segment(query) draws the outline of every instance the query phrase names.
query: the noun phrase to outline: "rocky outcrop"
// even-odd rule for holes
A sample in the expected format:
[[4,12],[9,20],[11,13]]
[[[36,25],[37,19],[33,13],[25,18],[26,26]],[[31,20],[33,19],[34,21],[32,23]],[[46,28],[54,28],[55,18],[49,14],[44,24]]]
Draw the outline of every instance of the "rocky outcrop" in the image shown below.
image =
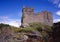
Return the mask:
[[9,42],[13,35],[13,34],[10,28],[8,27],[1,27],[0,30],[0,42]]
[[[13,32],[10,26],[6,26],[6,25],[4,25],[2,26],[2,25],[0,25],[0,42],[50,42],[51,39],[51,37],[49,38],[49,34],[45,35],[45,32],[47,33],[45,30],[44,32],[43,31],[29,31],[29,32]],[[41,34],[43,32],[43,34]],[[28,28],[27,29],[28,29]],[[45,36],[44,35],[45,35]]]
[[53,28],[52,36],[53,38],[53,42],[60,42],[60,22],[56,23],[54,23]]

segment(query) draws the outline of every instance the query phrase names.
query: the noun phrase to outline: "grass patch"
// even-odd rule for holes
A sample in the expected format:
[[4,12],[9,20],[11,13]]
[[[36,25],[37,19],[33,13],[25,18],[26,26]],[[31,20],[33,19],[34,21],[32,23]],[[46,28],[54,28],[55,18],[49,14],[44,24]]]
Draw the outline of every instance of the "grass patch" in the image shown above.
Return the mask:
[[21,28],[20,27],[19,32],[27,32],[38,31],[36,29],[31,27],[26,27],[28,28]]

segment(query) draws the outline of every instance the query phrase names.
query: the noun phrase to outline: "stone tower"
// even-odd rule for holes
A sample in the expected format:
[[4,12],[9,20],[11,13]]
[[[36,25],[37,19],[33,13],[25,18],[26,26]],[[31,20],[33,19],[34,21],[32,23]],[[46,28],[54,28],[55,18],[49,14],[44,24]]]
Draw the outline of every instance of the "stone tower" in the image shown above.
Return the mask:
[[34,9],[33,8],[23,7],[22,12],[22,14],[21,25],[22,26],[26,27],[29,26],[29,23],[38,22],[42,23],[43,24],[51,26],[53,25],[53,20],[52,13],[50,12],[45,11],[34,13]]

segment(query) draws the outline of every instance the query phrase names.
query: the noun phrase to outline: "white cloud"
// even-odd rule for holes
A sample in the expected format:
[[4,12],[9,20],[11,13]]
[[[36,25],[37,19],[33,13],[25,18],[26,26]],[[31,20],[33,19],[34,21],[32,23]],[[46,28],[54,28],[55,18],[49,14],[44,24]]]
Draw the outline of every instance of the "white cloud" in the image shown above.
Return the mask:
[[55,13],[60,16],[60,10]]
[[47,0],[53,3],[54,4],[58,4],[60,0]]
[[53,22],[55,23],[60,22],[60,19],[54,19]]
[[[8,24],[12,26],[18,27],[22,24],[21,23],[20,19],[10,19],[10,18],[6,16],[2,16],[1,15],[0,20],[1,18],[0,23]],[[1,22],[1,20],[2,20],[2,21]]]
[[60,4],[58,4],[58,8],[60,8]]
[[54,0],[53,3],[54,4],[58,4],[60,0]]
[[0,16],[0,19],[7,19],[9,17],[5,16]]
[[60,0],[47,0],[50,2],[56,6],[56,7],[60,8],[60,3],[59,5],[60,1]]

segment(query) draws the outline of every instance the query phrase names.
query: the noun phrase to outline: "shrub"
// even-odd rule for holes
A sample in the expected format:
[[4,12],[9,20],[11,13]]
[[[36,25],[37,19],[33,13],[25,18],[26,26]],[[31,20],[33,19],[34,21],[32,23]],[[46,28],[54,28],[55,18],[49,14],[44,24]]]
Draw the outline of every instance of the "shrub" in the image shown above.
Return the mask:
[[25,28],[21,28],[20,27],[19,32],[30,32],[37,31],[37,30],[31,27],[27,27]]
[[10,27],[10,25],[1,23],[0,26],[0,28],[6,27]]
[[45,30],[50,32],[52,30],[51,27],[52,26],[45,25],[43,26],[47,29]]
[[46,37],[47,33],[44,31],[42,31],[41,34],[43,37]]
[[34,23],[29,23],[29,26],[36,29],[36,30],[41,31],[42,29],[43,24],[42,26],[42,24],[37,22],[32,22]]
[[11,27],[11,30],[16,33],[19,31],[19,28],[15,27]]

